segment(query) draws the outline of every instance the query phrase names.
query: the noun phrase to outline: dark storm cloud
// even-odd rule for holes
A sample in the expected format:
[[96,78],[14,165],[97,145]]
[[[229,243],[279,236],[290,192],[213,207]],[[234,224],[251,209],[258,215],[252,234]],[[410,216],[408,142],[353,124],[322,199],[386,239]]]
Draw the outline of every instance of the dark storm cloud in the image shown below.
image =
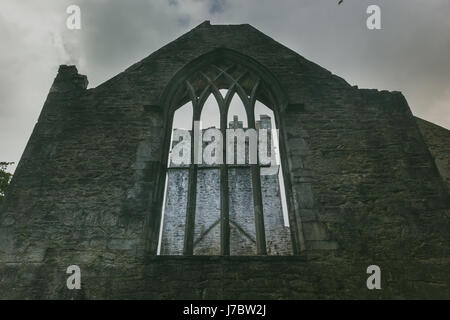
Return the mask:
[[[145,0],[59,1],[3,0],[0,12],[0,40],[5,50],[0,50],[0,66],[2,73],[0,80],[0,161],[18,161],[45,99],[59,64],[75,63],[80,71],[88,76],[91,88],[98,85],[205,20],[210,20],[214,24],[233,24],[248,23],[307,58],[319,64],[353,84],[361,87],[403,91],[414,114],[450,128],[450,18],[450,1],[446,0],[345,0],[341,6],[335,0],[286,0],[282,1],[256,0]],[[65,28],[66,8],[70,4],[78,4],[82,11],[82,30],[70,31]],[[366,28],[366,9],[369,4],[378,4],[381,8],[382,30],[371,31]]]
[[82,45],[83,50],[80,54],[84,56],[85,67],[90,79],[95,83],[105,79],[105,75],[111,77],[149,54],[188,30],[207,18],[209,14],[217,15],[224,11],[225,1],[221,0],[193,1],[174,0],[164,1],[155,1],[141,0],[133,1],[111,0],[103,2],[96,2],[83,0],[78,2],[79,6],[83,9],[83,23],[84,29],[80,36],[81,43],[77,43],[76,46]]
[[105,2],[80,1],[80,6],[83,11],[83,29],[80,33],[80,43],[75,46],[81,45],[82,50],[79,54],[83,57],[84,64],[83,71],[87,73],[91,82],[97,84],[122,71],[130,65],[136,62],[155,50],[166,41],[166,37],[171,38],[175,37],[180,24],[185,24],[183,16],[168,16],[170,6],[165,4],[161,7],[157,5],[155,1],[122,1],[116,0]]
[[211,0],[210,2],[210,6],[209,11],[211,14],[215,14],[223,12],[226,4],[226,1],[224,0]]

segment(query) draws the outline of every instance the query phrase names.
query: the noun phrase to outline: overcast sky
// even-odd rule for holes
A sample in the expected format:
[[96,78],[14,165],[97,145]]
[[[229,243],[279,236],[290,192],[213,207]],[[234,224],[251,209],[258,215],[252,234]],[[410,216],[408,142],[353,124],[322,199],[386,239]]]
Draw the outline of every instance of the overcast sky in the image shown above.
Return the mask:
[[[372,88],[403,91],[414,114],[450,129],[450,0],[371,0],[344,0],[343,5],[337,5],[337,0],[141,0],[97,0],[93,1],[39,0],[0,0],[0,161],[19,161],[60,64],[75,64],[81,73],[88,75],[89,87],[95,87],[207,19],[213,24],[237,24],[248,23],[310,60],[315,62],[360,88]],[[366,25],[366,9],[371,3],[381,6],[382,30],[367,30]],[[68,30],[65,23],[68,16],[65,9],[72,4],[80,5],[82,24],[82,30]]]

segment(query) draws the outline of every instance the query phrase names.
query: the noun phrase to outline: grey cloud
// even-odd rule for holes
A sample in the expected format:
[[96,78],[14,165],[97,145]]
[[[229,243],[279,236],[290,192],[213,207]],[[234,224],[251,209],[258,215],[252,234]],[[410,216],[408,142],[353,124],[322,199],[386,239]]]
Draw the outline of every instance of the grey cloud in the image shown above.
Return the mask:
[[223,12],[225,8],[226,2],[225,0],[211,0],[210,9],[209,7],[209,12],[212,14],[222,13]]

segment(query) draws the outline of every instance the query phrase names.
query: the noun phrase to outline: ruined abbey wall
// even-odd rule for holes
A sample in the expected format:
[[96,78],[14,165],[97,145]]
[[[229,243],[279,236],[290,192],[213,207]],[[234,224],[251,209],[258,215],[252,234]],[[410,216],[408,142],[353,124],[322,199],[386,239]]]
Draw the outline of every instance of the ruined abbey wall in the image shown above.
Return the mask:
[[[5,202],[0,211],[0,298],[195,298],[274,298],[449,298],[449,197],[442,172],[438,170],[435,160],[448,161],[448,153],[436,151],[448,148],[445,141],[429,146],[402,93],[359,89],[304,58],[248,25],[215,26],[205,22],[98,87],[86,90],[87,80],[73,67],[61,66],[7,193]],[[177,73],[187,71],[193,61],[219,58],[228,55],[271,74],[279,84],[284,103],[276,110],[287,163],[287,193],[291,214],[295,215],[301,249],[295,256],[229,256],[164,257],[155,255],[157,243],[151,240],[161,227],[155,213],[161,210],[162,200],[158,187],[165,178],[164,144],[167,127],[163,94]],[[82,269],[82,290],[67,290],[65,269],[74,263]],[[382,290],[368,290],[366,268],[374,263],[382,269]]]

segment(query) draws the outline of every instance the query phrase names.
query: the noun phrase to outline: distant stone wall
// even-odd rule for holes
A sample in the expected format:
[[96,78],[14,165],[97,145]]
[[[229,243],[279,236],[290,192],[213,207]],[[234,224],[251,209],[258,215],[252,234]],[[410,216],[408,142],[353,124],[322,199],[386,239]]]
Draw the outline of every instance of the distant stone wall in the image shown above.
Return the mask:
[[[252,185],[250,168],[229,168],[229,180],[230,250],[230,255],[256,255],[256,238],[253,205]],[[196,209],[194,235],[194,255],[220,255],[220,174],[219,169],[199,168],[198,173]],[[187,193],[187,183],[188,169],[173,168],[169,169],[167,193],[162,233],[161,255],[178,255],[182,253],[186,215]],[[292,243],[289,227],[284,226],[284,222],[281,203],[278,175],[261,175],[261,186],[263,198],[263,206],[267,248],[269,255],[292,255]]]
[[194,235],[194,254],[207,255],[220,255],[220,169],[198,169],[196,204]]
[[[249,165],[239,167],[231,165],[228,169],[229,201],[230,233],[230,255],[256,255],[256,239],[251,170]],[[220,169],[200,164],[198,168],[194,238],[194,255],[219,255],[221,234],[220,227]],[[184,232],[186,217],[186,206],[188,189],[187,178],[189,170],[186,164],[175,164],[172,160],[168,172],[168,179],[167,192],[161,242],[161,255],[179,255],[183,253]],[[269,175],[260,174],[267,253],[271,255],[292,255],[292,242],[290,228],[285,225],[281,200],[280,182],[277,170]],[[271,129],[271,118],[264,114],[256,124],[257,129]],[[235,129],[244,127],[235,115],[234,120],[229,123],[229,128]],[[248,138],[245,144],[245,163],[249,162]],[[235,147],[234,156],[236,164],[237,141],[228,142]],[[173,148],[181,141],[172,141]],[[203,142],[203,149],[207,146],[207,142]],[[269,139],[268,144],[273,143]]]
[[183,251],[186,217],[187,201],[188,179],[189,169],[177,169],[169,171],[168,176],[165,207],[162,224],[163,223],[160,254],[163,255],[182,255]]
[[250,168],[230,168],[228,173],[229,179],[229,196],[230,202],[229,206],[230,228],[230,253],[233,255],[256,255],[256,237],[252,187],[251,172]]
[[285,225],[283,214],[281,199],[279,178],[278,173],[271,175],[261,175],[261,184],[263,204],[265,231],[267,251],[268,255],[292,255],[292,246],[291,231],[289,227]]

